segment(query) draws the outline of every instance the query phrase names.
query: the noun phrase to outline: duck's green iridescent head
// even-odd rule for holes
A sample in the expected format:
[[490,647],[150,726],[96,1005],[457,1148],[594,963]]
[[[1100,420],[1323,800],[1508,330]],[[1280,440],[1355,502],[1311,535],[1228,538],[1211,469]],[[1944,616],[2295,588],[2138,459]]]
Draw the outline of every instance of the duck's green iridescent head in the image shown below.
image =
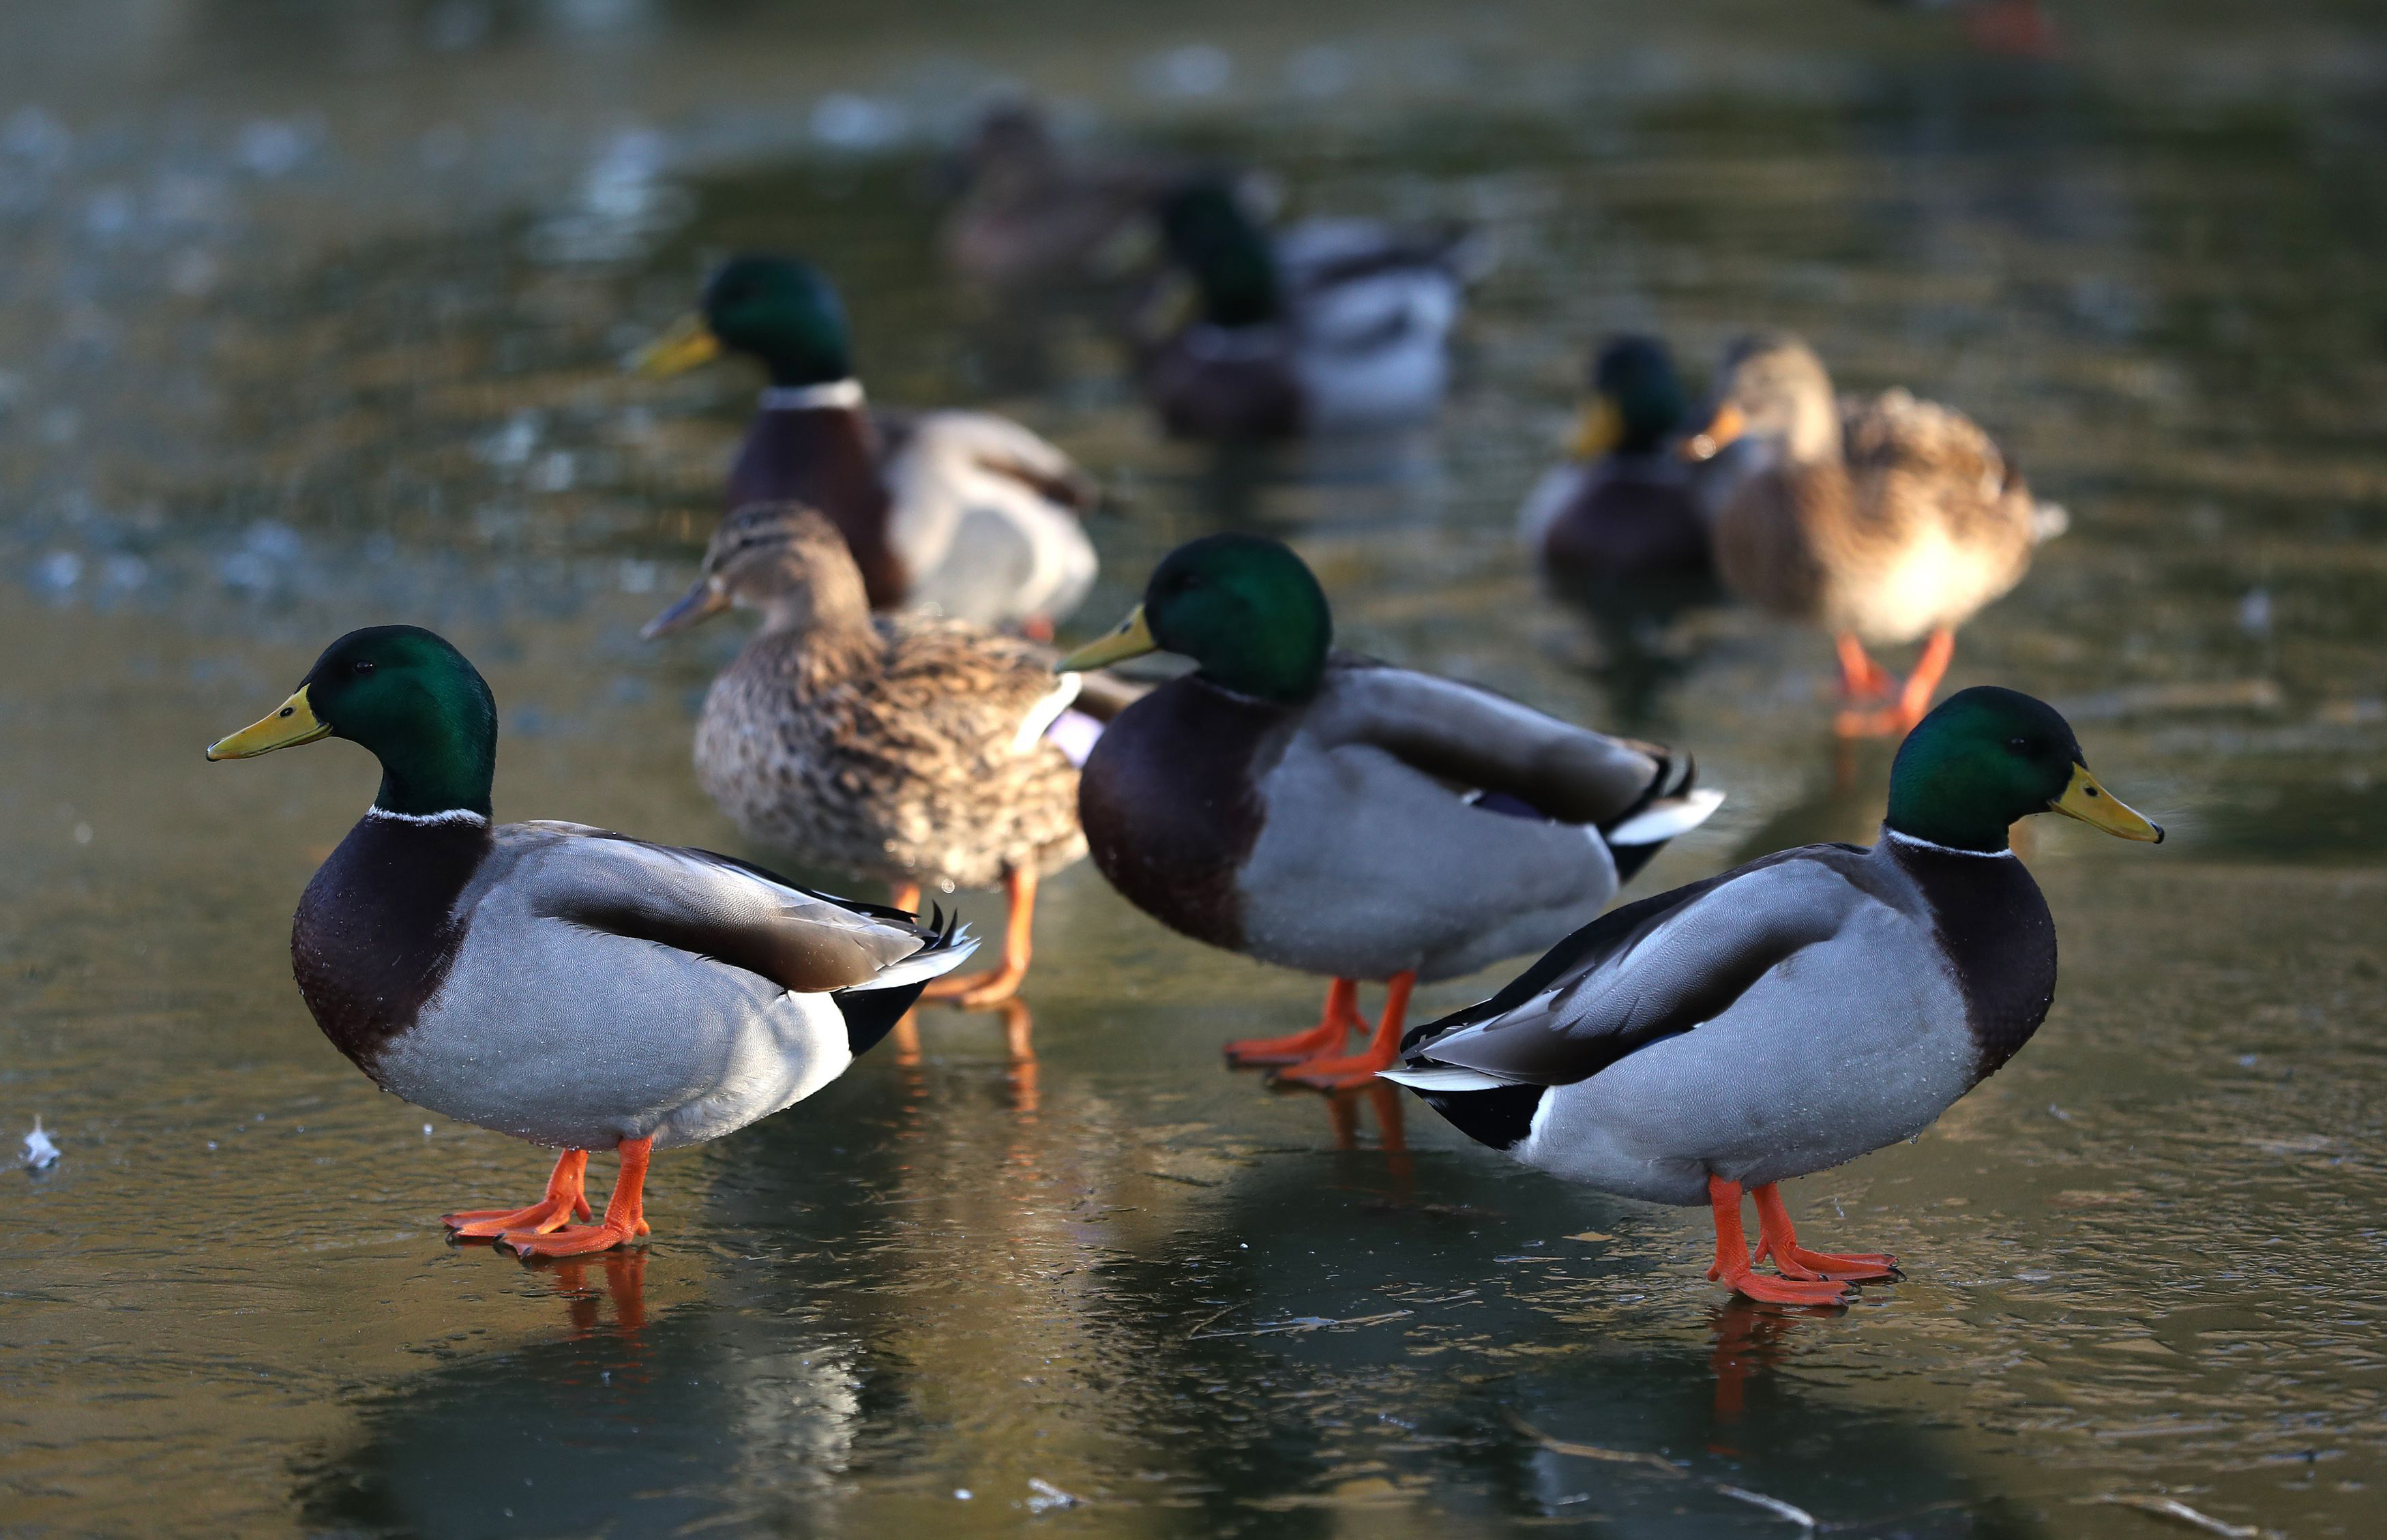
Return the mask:
[[1171,259],[1193,276],[1201,293],[1201,319],[1213,325],[1237,328],[1278,320],[1282,306],[1278,270],[1268,234],[1251,218],[1229,184],[1206,178],[1180,187],[1161,200],[1160,221],[1164,241]]
[[1652,454],[1681,430],[1689,410],[1688,398],[1665,345],[1654,338],[1626,335],[1609,341],[1595,358],[1590,381],[1592,395],[1577,431],[1573,448],[1579,458],[1591,459],[1607,453]]
[[717,270],[704,286],[699,312],[683,319],[632,359],[638,372],[653,376],[670,375],[710,360],[725,350],[751,355],[764,363],[775,385],[793,387],[842,381],[852,375],[850,336],[844,308],[837,290],[815,267],[796,259],[751,255],[737,257]]
[[1181,545],[1155,569],[1143,601],[1116,631],[1061,660],[1063,670],[1091,668],[1156,650],[1173,651],[1195,660],[1201,677],[1235,693],[1273,701],[1298,702],[1317,691],[1332,642],[1332,615],[1323,591],[1301,558],[1282,543],[1258,536],[1221,533]]
[[1961,850],[1992,852],[2008,849],[2008,827],[2022,817],[2053,810],[2122,838],[2161,843],[2163,830],[2107,793],[2090,772],[2071,726],[2053,708],[2032,697],[1998,687],[1977,687],[1956,693],[1933,711],[1907,735],[1893,764],[1887,823],[1899,834]]
[[354,630],[327,647],[297,689],[275,713],[208,748],[208,760],[245,759],[331,737],[348,738],[373,752],[385,774],[374,807],[417,816],[461,810],[489,816],[498,726],[493,695],[475,667],[444,638],[420,627],[394,625]]

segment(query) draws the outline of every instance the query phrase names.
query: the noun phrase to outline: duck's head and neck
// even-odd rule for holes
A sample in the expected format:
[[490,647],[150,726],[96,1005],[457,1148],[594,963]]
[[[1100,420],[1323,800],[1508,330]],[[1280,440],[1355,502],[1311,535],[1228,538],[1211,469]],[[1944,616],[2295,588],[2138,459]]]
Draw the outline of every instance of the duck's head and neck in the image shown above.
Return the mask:
[[1296,703],[1314,696],[1324,675],[1332,635],[1332,613],[1319,582],[1297,555],[1277,540],[1223,533],[1191,541],[1164,559],[1149,580],[1143,600],[1116,631],[1062,660],[1062,669],[1090,668],[1159,650],[1194,658],[1200,679],[1240,695],[1280,703]]
[[1264,324],[1281,319],[1282,300],[1275,257],[1267,234],[1251,218],[1227,183],[1206,178],[1181,186],[1162,200],[1159,212],[1163,239],[1171,260],[1192,275],[1201,294],[1201,320],[1214,326],[1232,328]]
[[1688,398],[1664,344],[1648,336],[1623,335],[1609,341],[1595,358],[1590,377],[1591,398],[1579,423],[1572,448],[1579,459],[1593,460],[1608,454],[1646,455],[1656,453],[1679,433],[1688,411]]
[[297,688],[274,713],[208,748],[208,760],[246,758],[328,738],[348,738],[373,753],[385,772],[372,813],[403,821],[486,822],[490,815],[498,727],[494,698],[479,672],[446,639],[418,626],[392,625],[354,630],[327,647]]
[[1727,347],[1719,371],[1718,416],[1708,434],[1719,441],[1746,438],[1796,465],[1837,464],[1843,457],[1840,418],[1830,378],[1818,356],[1802,340],[1786,334],[1760,333],[1739,338]]
[[799,502],[751,503],[725,517],[711,538],[699,578],[686,596],[650,621],[641,634],[649,639],[678,631],[736,606],[761,611],[764,634],[798,633],[812,638],[873,635],[863,575],[842,536],[821,513]]
[[2090,771],[2076,736],[2062,715],[2044,702],[2009,688],[1977,687],[1961,691],[1943,702],[1906,736],[1893,764],[1887,823],[1891,838],[1983,856],[2009,853],[2009,827],[2023,817],[2052,811],[2074,817],[2120,838],[2160,843],[2164,831],[2107,792]]
[[702,292],[699,309],[636,355],[632,362],[639,372],[655,377],[680,372],[728,351],[755,357],[767,370],[775,396],[790,406],[810,396],[823,405],[859,406],[861,395],[852,382],[849,327],[840,297],[824,274],[809,263],[790,258],[750,255],[734,258],[713,273]]

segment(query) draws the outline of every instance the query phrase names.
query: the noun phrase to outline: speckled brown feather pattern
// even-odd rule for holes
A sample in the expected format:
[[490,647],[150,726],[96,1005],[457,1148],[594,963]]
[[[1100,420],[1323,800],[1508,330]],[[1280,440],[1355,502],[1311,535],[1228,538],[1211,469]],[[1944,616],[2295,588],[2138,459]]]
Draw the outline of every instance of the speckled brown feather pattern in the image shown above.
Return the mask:
[[1895,388],[1869,400],[1843,398],[1838,410],[1843,456],[1781,461],[1752,474],[1724,503],[1714,532],[1718,569],[1734,591],[1774,612],[1883,644],[1912,640],[1940,625],[1953,627],[2013,587],[2027,569],[2035,543],[2033,499],[1985,433],[1963,414]]
[[1058,750],[1041,737],[1020,751],[1014,744],[1023,718],[1057,687],[1047,658],[1032,645],[954,621],[885,618],[758,635],[711,687],[696,737],[695,764],[703,787],[750,838],[807,862],[886,880],[991,886],[1013,865],[1055,872],[1085,853],[1076,814],[1078,774]]

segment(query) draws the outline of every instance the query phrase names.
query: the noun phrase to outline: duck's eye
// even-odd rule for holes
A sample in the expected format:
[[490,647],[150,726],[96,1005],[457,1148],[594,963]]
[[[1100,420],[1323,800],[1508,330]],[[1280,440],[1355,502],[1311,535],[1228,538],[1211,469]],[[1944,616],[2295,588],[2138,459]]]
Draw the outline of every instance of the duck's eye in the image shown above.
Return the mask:
[[372,661],[357,661],[350,665],[350,671],[353,675],[360,677],[371,675],[377,665]]
[[2008,739],[2008,747],[2015,752],[2027,754],[2030,752],[2032,748],[2030,740],[2026,738],[2018,737]]

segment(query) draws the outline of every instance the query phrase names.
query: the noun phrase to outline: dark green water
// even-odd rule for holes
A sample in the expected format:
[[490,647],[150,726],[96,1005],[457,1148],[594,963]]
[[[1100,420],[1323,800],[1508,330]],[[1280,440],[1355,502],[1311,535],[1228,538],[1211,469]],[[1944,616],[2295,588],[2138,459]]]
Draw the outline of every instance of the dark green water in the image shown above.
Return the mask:
[[[2255,23],[2202,6],[2065,14],[2067,58],[2040,66],[1973,55],[1941,18],[1744,5],[1216,15],[840,11],[589,4],[306,11],[234,4],[10,16],[22,45],[0,80],[0,1133],[45,1120],[66,1155],[46,1175],[0,1172],[0,1534],[1097,1534],[1385,1537],[1569,1528],[1638,1537],[1795,1534],[1785,1503],[1837,1533],[1939,1537],[2193,1534],[2129,1502],[2159,1499],[2292,1537],[2368,1534],[2387,1467],[2387,43],[2355,6],[2295,6]],[[445,630],[485,666],[504,708],[499,814],[564,817],[736,850],[686,765],[694,705],[736,634],[649,647],[634,630],[689,573],[754,382],[730,368],[659,386],[621,376],[619,354],[678,308],[712,254],[749,244],[805,249],[847,284],[865,378],[890,403],[988,402],[1053,435],[1121,494],[1092,529],[1106,571],[1076,629],[1108,625],[1174,542],[1230,525],[1282,534],[1319,567],[1350,644],[1690,747],[1732,802],[1635,886],[1644,893],[1791,842],[1872,835],[1887,756],[1833,762],[1825,643],[1730,610],[1689,616],[1629,665],[1537,590],[1510,538],[1512,510],[1562,433],[1585,347],[1612,326],[1661,327],[1695,363],[1753,322],[1805,332],[1853,389],[1903,383],[1979,416],[2074,520],[2020,589],[1964,631],[1952,681],[2020,686],[2065,707],[2107,784],[2175,831],[2156,851],[2044,827],[2027,851],[2059,919],[2064,982],[2041,1037],[1923,1139],[1795,1187],[1820,1243],[1898,1251],[1910,1277],[1833,1316],[1752,1309],[1703,1281],[1705,1216],[1611,1201],[1511,1168],[1424,1115],[1275,1092],[1219,1065],[1219,1040],[1307,1019],[1314,987],[1164,934],[1080,866],[1048,886],[1023,1059],[995,1016],[927,1015],[916,1061],[882,1050],[811,1103],[656,1168],[644,1252],[560,1267],[442,1244],[437,1213],[529,1194],[541,1155],[381,1097],[320,1039],[286,975],[286,915],[308,874],[370,795],[370,765],[349,748],[210,767],[198,748],[280,701],[325,639],[352,625],[407,619]],[[1125,387],[1102,296],[1023,304],[956,289],[934,264],[934,142],[999,75],[1073,99],[1097,145],[1167,144],[1265,163],[1301,210],[1471,216],[1499,240],[1444,420],[1400,440],[1227,457],[1157,441]],[[1219,96],[1168,95],[1212,64],[1165,51],[1207,42],[1231,64]],[[894,137],[860,152],[815,133],[861,121]]]

